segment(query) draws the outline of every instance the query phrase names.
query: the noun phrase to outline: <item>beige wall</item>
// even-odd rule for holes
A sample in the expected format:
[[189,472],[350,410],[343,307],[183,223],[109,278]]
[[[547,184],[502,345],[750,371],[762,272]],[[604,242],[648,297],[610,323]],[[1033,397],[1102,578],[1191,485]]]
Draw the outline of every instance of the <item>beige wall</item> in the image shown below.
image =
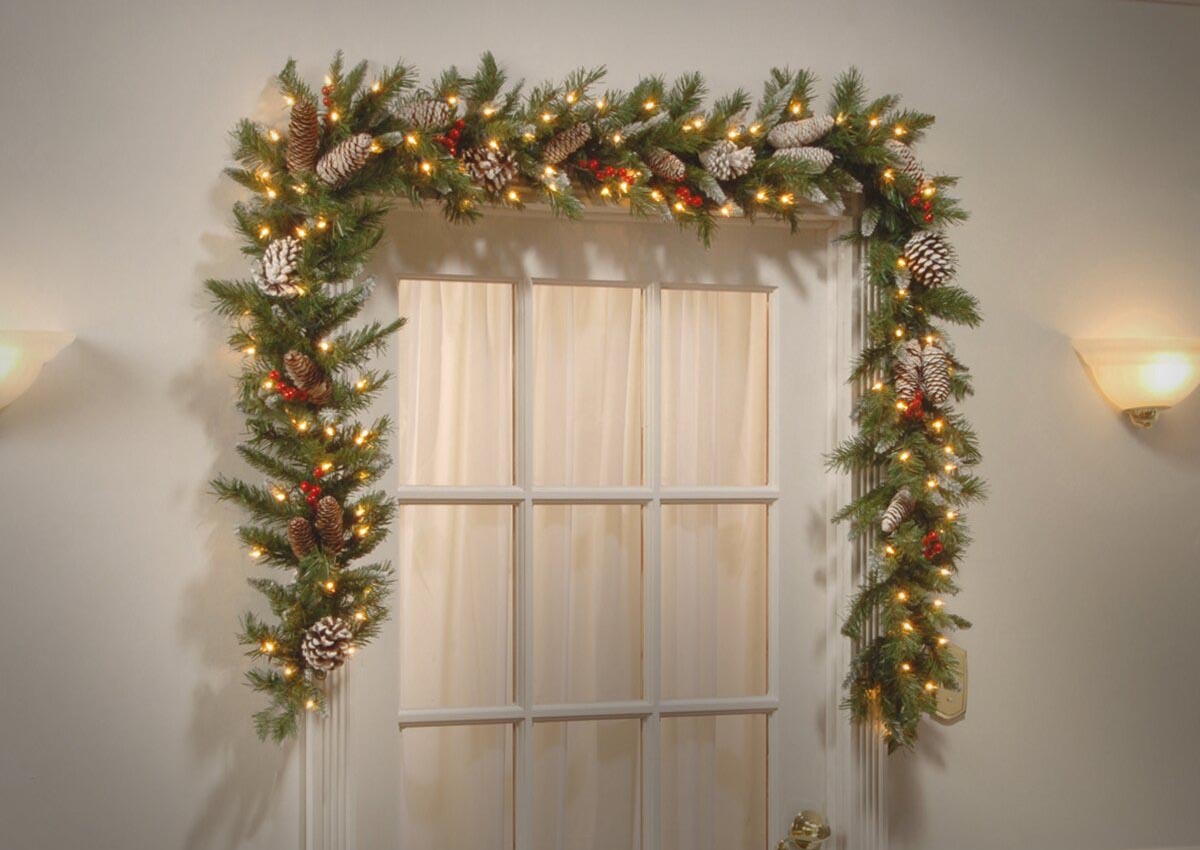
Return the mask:
[[226,221],[235,188],[219,177],[231,124],[272,103],[266,82],[289,52],[314,76],[334,48],[381,61],[401,55],[429,71],[492,47],[519,75],[542,79],[580,64],[609,63],[619,84],[641,71],[705,70],[717,90],[757,83],[770,64],[810,65],[827,79],[849,64],[942,118],[922,153],[933,166],[964,175],[962,193],[975,218],[958,236],[966,281],[982,297],[988,324],[960,341],[982,391],[969,408],[983,435],[993,499],[975,516],[978,541],[966,571],[961,610],[979,625],[963,639],[971,654],[970,715],[955,729],[928,728],[919,754],[892,759],[894,845],[905,850],[1115,850],[1200,844],[1200,670],[1195,602],[1200,596],[1200,397],[1193,397],[1150,433],[1132,434],[1090,387],[1067,343],[1071,335],[1133,331],[1200,335],[1197,160],[1200,9],[1104,0],[1064,2],[688,2],[404,4],[396,3],[9,3],[0,10],[1,326],[71,328],[80,336],[24,398],[0,415],[0,574],[3,590],[0,623],[0,844],[17,848],[288,848],[297,832],[294,758],[254,743],[245,718],[256,701],[239,683],[242,661],[232,638],[233,614],[252,598],[229,526],[236,514],[211,504],[200,482],[232,462],[231,359],[219,353],[220,328],[204,317],[199,279],[244,270]]

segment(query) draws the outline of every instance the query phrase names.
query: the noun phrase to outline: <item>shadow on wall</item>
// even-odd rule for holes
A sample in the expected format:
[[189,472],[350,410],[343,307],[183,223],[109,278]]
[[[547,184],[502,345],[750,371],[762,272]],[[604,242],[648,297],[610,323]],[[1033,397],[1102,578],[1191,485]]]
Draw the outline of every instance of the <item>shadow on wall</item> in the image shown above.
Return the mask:
[[[195,761],[218,776],[189,826],[185,847],[190,850],[212,847],[241,847],[254,837],[270,810],[279,804],[284,779],[295,748],[294,743],[282,747],[258,741],[250,718],[261,702],[243,682],[247,661],[235,638],[239,613],[259,600],[246,583],[248,560],[233,531],[242,518],[234,507],[216,502],[205,482],[198,482],[193,495],[197,521],[206,528],[207,569],[186,591],[179,640],[194,651],[207,675],[195,689],[189,739]],[[246,258],[240,256],[231,230],[202,237],[208,260],[197,265],[185,284],[197,291],[192,306],[204,324],[207,343],[190,368],[174,377],[170,390],[190,416],[202,423],[213,451],[211,475],[247,471],[234,449],[242,429],[240,414],[235,411],[237,359],[226,351],[224,322],[209,311],[210,304],[200,282],[210,277],[245,276]],[[215,182],[210,198],[215,220],[225,220],[240,191],[228,180]]]

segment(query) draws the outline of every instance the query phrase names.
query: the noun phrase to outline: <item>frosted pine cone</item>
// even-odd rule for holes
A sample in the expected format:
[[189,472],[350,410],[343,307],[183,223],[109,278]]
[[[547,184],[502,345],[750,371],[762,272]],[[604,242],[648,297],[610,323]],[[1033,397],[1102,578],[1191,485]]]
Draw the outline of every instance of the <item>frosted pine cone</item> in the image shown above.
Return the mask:
[[512,181],[518,173],[516,157],[506,149],[484,145],[467,149],[463,154],[462,158],[467,174],[488,192],[493,195],[499,195]]
[[860,225],[860,231],[861,235],[868,238],[872,236],[876,229],[880,220],[881,215],[878,207],[868,207],[862,214]]
[[347,182],[360,170],[367,161],[371,153],[372,137],[367,133],[359,133],[343,140],[336,145],[317,162],[316,169],[317,176],[330,187],[337,187]]
[[284,356],[283,361],[285,370],[297,387],[306,390],[323,380],[324,374],[318,365],[306,355],[294,350],[290,350]]
[[425,130],[444,127],[449,124],[454,117],[455,112],[449,104],[443,101],[430,98],[419,98],[402,103],[397,110],[398,117],[404,122],[415,128]]
[[683,161],[674,154],[662,148],[655,147],[648,151],[645,160],[648,168],[653,174],[661,179],[673,182],[682,181],[686,174],[686,167]]
[[833,116],[820,116],[778,124],[767,134],[767,141],[774,147],[780,149],[807,146],[827,135],[834,128],[835,122]]
[[701,152],[699,157],[704,168],[718,180],[727,181],[744,175],[754,163],[756,157],[753,149],[749,147],[738,148],[734,143],[728,140],[720,140]]
[[344,521],[342,505],[332,496],[324,496],[318,501],[314,523],[322,545],[326,552],[335,555],[341,551],[344,546]]
[[262,290],[271,295],[286,297],[293,297],[301,291],[297,283],[298,267],[302,252],[302,245],[298,239],[289,236],[273,240],[267,246],[258,266],[255,270],[255,281]]
[[319,620],[308,629],[302,642],[301,651],[308,666],[314,670],[325,673],[335,670],[344,663],[353,640],[353,634],[348,624],[339,618],[330,615]]
[[286,164],[288,172],[294,175],[300,172],[313,170],[317,162],[320,132],[316,107],[311,101],[301,99],[292,106],[286,150]]
[[830,151],[817,147],[787,147],[776,150],[773,156],[777,158],[785,158],[807,163],[813,166],[813,173],[823,173],[834,162],[834,156]]
[[886,139],[884,143],[884,147],[892,157],[898,170],[918,185],[925,181],[925,176],[923,168],[909,147],[895,139]]
[[919,340],[909,340],[904,346],[897,360],[895,368],[895,387],[898,398],[905,401],[912,401],[916,394],[922,387],[922,348]]
[[881,519],[881,529],[886,534],[892,534],[911,514],[915,508],[915,500],[908,488],[902,488],[895,495],[884,512]]
[[940,405],[949,399],[952,390],[950,374],[950,359],[946,352],[935,343],[929,343],[921,351],[921,376],[922,386],[925,397],[934,403]]
[[558,133],[548,141],[543,150],[543,160],[550,165],[558,165],[586,144],[592,133],[591,125],[587,123],[580,123]]
[[907,270],[916,281],[927,286],[937,286],[946,282],[954,276],[956,259],[953,250],[941,234],[935,231],[918,231],[907,242],[904,248],[904,258]]

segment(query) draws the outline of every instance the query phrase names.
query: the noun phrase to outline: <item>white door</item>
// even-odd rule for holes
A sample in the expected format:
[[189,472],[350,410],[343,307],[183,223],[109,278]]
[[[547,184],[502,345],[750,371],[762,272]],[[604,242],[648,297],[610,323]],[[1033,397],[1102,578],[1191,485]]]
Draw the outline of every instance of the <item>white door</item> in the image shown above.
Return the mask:
[[776,226],[727,225],[710,251],[672,225],[611,218],[570,224],[534,214],[497,215],[474,227],[450,227],[431,213],[403,212],[388,232],[397,234],[371,270],[382,282],[375,310],[409,317],[393,348],[396,478],[401,503],[392,552],[398,578],[391,625],[350,671],[345,771],[353,796],[333,801],[346,810],[316,831],[352,832],[355,847],[415,850],[723,850],[774,847],[798,808],[829,809],[831,691],[829,482],[822,459],[832,440],[836,343],[834,221],[818,219],[795,234]]

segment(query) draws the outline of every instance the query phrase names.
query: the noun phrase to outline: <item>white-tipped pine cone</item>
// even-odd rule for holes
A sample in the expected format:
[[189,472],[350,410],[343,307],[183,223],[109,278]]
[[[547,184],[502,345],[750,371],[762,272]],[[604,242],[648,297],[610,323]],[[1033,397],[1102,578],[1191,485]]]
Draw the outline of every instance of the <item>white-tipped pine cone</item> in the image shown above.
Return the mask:
[[781,149],[807,146],[827,135],[835,125],[835,119],[831,116],[818,116],[795,121],[784,122],[775,126],[767,135],[767,141],[773,147]]
[[898,170],[918,185],[922,184],[925,180],[924,169],[914,155],[910,147],[895,139],[888,139],[884,141],[884,146],[893,159]]
[[740,148],[728,140],[719,140],[700,153],[699,157],[704,168],[718,180],[727,181],[744,175],[754,163],[756,156],[754,150],[748,146]]
[[907,269],[914,280],[927,286],[939,286],[954,277],[956,263],[954,251],[941,234],[935,231],[918,231],[907,242],[904,248],[904,257]]
[[558,133],[549,140],[543,150],[543,160],[550,165],[558,165],[584,146],[593,133],[590,123],[582,122]]
[[935,404],[941,405],[950,398],[952,390],[950,371],[951,361],[949,355],[939,346],[935,343],[928,343],[921,351],[921,377],[924,396]]
[[293,297],[300,292],[297,282],[298,266],[302,252],[302,245],[298,239],[290,236],[276,239],[268,244],[255,271],[255,281],[262,290],[271,295],[286,297]]
[[899,398],[905,401],[912,401],[918,391],[922,390],[922,348],[920,340],[914,340],[907,341],[898,356],[894,372],[896,393]]
[[915,508],[915,500],[907,487],[899,490],[893,498],[884,512],[881,519],[881,529],[886,534],[892,534],[912,513]]
[[868,238],[872,236],[876,229],[880,220],[881,215],[878,207],[869,207],[864,210],[861,218],[860,227],[860,231],[861,235]]
[[472,179],[492,195],[499,195],[519,173],[516,158],[508,149],[483,145],[470,148],[464,151],[462,158],[466,172]]
[[662,148],[655,147],[648,151],[645,160],[648,167],[653,174],[661,179],[673,182],[678,182],[684,179],[686,172],[686,167],[683,161],[673,153]]
[[785,147],[775,151],[773,156],[777,158],[786,158],[808,163],[814,166],[815,173],[821,173],[828,169],[833,163],[834,157],[830,151],[817,147]]
[[418,129],[426,130],[444,127],[452,121],[455,115],[454,109],[445,101],[429,98],[418,98],[403,103],[397,109],[397,115],[404,122]]
[[367,133],[358,133],[340,142],[321,158],[316,165],[316,173],[323,182],[332,187],[340,186],[353,177],[367,161],[371,153],[372,137]]
[[936,342],[924,343],[917,339],[907,341],[898,357],[894,372],[896,393],[899,399],[910,402],[919,390],[929,402],[940,405],[950,398],[952,391],[950,371],[951,358]]
[[328,616],[319,620],[308,629],[302,642],[301,653],[310,668],[325,673],[333,671],[344,663],[353,639],[353,633],[346,622],[336,617]]

